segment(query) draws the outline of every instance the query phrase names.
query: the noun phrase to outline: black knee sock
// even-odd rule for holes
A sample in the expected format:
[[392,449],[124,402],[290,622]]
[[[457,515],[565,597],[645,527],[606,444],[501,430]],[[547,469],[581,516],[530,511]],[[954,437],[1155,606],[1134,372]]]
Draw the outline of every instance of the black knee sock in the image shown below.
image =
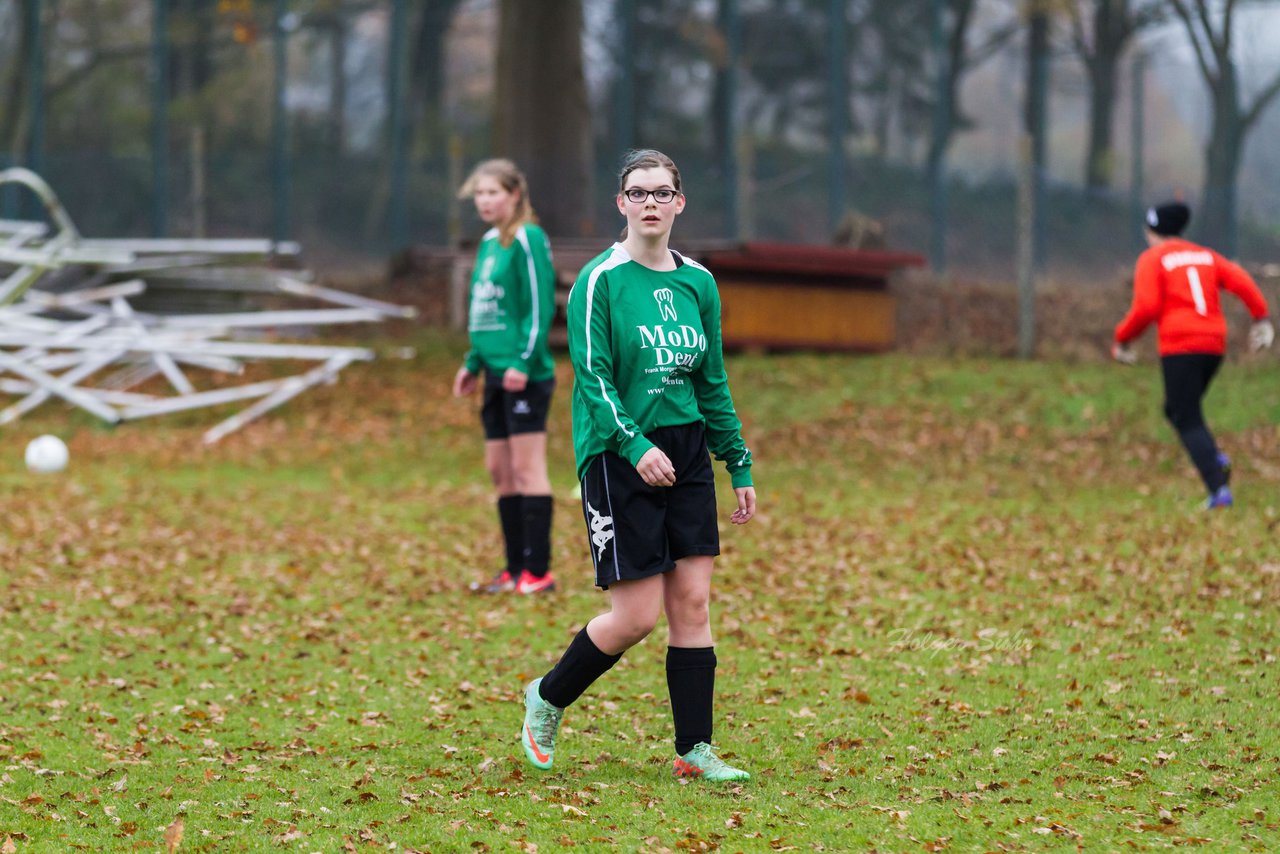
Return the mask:
[[1179,430],[1179,437],[1198,471],[1208,491],[1212,495],[1222,486],[1226,484],[1226,477],[1221,464],[1215,440],[1206,426],[1198,425],[1190,428]]
[[607,671],[621,658],[621,654],[609,655],[601,651],[593,642],[584,627],[575,637],[558,662],[542,680],[539,692],[543,700],[561,708],[566,708],[578,699],[589,686]]
[[537,578],[543,578],[549,570],[553,508],[553,500],[551,496],[536,496],[524,495],[522,503],[524,550],[524,568]]
[[505,543],[507,568],[513,579],[517,579],[523,567],[524,543],[524,528],[522,514],[522,496],[518,495],[499,496],[498,503],[498,511]]
[[683,756],[699,742],[711,743],[712,734],[714,685],[717,660],[714,647],[698,648],[668,647],[666,663],[667,679],[675,728],[675,747],[677,755]]

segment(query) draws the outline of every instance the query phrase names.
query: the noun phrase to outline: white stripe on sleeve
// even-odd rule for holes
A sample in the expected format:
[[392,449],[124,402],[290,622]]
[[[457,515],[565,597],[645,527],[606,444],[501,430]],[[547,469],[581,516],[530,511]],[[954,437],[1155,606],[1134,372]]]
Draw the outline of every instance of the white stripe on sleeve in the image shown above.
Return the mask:
[[522,225],[516,232],[516,236],[523,248],[525,253],[531,292],[532,320],[530,334],[527,347],[521,357],[524,361],[530,358],[535,348],[539,332],[540,315],[539,296],[536,268],[533,259],[530,245],[525,229]]
[[627,254],[619,245],[615,243],[613,254],[593,270],[587,283],[585,319],[586,347],[586,367],[596,378],[599,384],[602,397],[609,403],[616,425],[629,437],[634,437],[634,432],[628,429],[621,420],[617,406],[609,396],[605,381],[591,369],[592,349],[591,324],[595,284],[600,275],[607,270],[625,263],[631,260]]

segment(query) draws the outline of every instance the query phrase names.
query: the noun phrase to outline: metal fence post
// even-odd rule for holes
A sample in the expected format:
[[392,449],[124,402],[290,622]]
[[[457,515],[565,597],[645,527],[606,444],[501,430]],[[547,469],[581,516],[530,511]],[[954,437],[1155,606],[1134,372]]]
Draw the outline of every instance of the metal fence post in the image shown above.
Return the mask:
[[288,239],[290,228],[290,202],[288,140],[288,117],[286,99],[288,75],[288,33],[291,28],[289,19],[288,0],[274,0],[274,27],[273,62],[274,68],[272,138],[272,236],[277,243]]
[[828,117],[829,146],[828,155],[828,227],[834,233],[846,211],[847,164],[845,145],[848,123],[848,105],[849,93],[847,59],[847,17],[846,0],[830,0],[828,7]]
[[1144,197],[1145,193],[1144,180],[1144,124],[1146,55],[1140,51],[1135,57],[1132,66],[1131,99],[1131,156],[1130,201],[1134,248],[1140,250],[1145,248],[1143,217],[1145,208]]
[[935,274],[942,274],[946,267],[947,191],[945,170],[946,156],[946,142],[950,133],[950,117],[951,109],[949,84],[950,60],[945,33],[945,0],[931,0],[932,52],[935,65],[935,101],[933,110],[928,172],[930,207],[930,267]]
[[388,65],[388,114],[390,157],[390,177],[388,223],[392,250],[398,250],[408,246],[409,240],[407,197],[407,132],[408,128],[404,100],[404,92],[407,16],[405,0],[393,0]]
[[737,66],[740,58],[741,38],[740,18],[737,0],[719,0],[719,25],[726,42],[723,97],[721,107],[723,113],[720,118],[724,131],[720,155],[726,236],[732,239],[739,239],[741,230],[739,212],[739,167],[737,145],[738,128],[736,120],[737,92]]
[[168,228],[169,180],[169,51],[170,41],[168,12],[169,0],[153,0],[152,38],[150,68],[152,110],[151,119],[152,198],[151,227],[152,236],[159,238],[167,236]]

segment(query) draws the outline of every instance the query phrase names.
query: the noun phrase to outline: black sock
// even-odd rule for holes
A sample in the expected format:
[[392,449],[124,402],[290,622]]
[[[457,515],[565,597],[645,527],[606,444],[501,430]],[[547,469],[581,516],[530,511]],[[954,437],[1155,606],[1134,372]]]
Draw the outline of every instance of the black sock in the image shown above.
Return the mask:
[[536,578],[543,578],[549,570],[553,508],[553,500],[551,496],[536,496],[524,495],[522,505],[524,547],[523,566]]
[[595,645],[584,628],[575,637],[558,662],[540,683],[539,692],[542,699],[560,708],[566,708],[578,699],[589,686],[612,667],[621,657],[621,653],[614,655],[605,654]]
[[715,673],[717,662],[714,647],[696,648],[668,647],[666,663],[667,678],[675,729],[675,747],[677,755],[682,756],[700,742],[711,743],[712,734]]
[[514,580],[518,578],[523,567],[524,543],[522,509],[522,495],[508,495],[499,497],[497,504],[506,550],[506,568]]

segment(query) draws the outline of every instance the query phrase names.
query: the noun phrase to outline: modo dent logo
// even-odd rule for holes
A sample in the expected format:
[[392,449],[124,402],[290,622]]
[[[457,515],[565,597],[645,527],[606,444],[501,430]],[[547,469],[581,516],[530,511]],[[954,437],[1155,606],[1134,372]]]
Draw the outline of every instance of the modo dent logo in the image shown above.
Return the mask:
[[653,291],[653,296],[658,304],[662,320],[665,321],[677,322],[678,320],[673,301],[674,297],[673,293],[670,289],[664,288]]

